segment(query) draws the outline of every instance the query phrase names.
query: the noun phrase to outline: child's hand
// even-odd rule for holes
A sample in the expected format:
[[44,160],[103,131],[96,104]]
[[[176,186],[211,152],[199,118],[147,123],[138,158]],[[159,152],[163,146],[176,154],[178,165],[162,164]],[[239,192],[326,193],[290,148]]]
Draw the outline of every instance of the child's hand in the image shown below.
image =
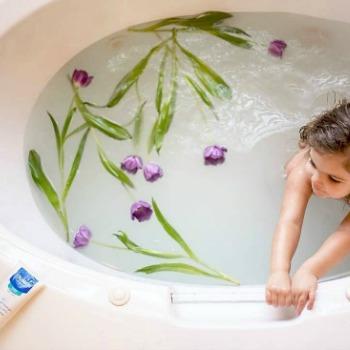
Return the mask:
[[299,315],[303,310],[307,303],[307,309],[310,310],[312,309],[314,304],[317,286],[317,277],[306,269],[300,268],[295,274],[292,279],[292,290],[293,304],[296,308],[296,314]]
[[267,303],[276,307],[279,306],[288,306],[292,305],[291,282],[289,275],[286,271],[278,271],[270,274],[266,287],[266,301]]

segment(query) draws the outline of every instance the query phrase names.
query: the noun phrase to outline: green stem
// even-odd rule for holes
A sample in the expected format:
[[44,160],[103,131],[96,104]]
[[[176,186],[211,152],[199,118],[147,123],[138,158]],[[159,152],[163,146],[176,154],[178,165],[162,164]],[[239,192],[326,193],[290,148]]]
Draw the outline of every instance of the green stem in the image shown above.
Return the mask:
[[214,269],[202,261],[198,258],[194,258],[196,259],[192,259],[200,265],[208,269],[214,273],[217,278],[225,280],[238,285],[240,284],[240,282],[221,272]]
[[59,215],[64,227],[64,229],[66,236],[66,241],[69,242],[70,240],[69,226],[68,221],[66,209],[65,204],[61,204],[61,211],[60,215]]
[[[74,111],[73,112],[74,104],[74,97],[71,102],[66,116],[64,125],[61,133],[62,137],[61,144],[61,148],[59,154],[59,165],[60,173],[61,187],[62,191],[63,191],[65,183],[64,164],[65,160],[64,151],[64,146],[67,139],[66,135],[67,135],[71,121],[72,120]],[[63,207],[64,205],[64,201],[63,203]]]
[[100,242],[93,240],[90,242],[93,243],[93,244],[109,248],[123,250],[129,250],[126,248],[110,244],[108,244]]
[[[202,116],[204,116],[203,120],[204,119],[205,121],[207,116],[206,114],[201,107],[200,103],[199,105],[199,100],[197,96],[195,96],[191,88],[191,92],[195,99],[197,108],[198,108]],[[181,72],[184,72],[185,74],[188,72],[182,65],[180,61],[177,56],[177,62]],[[210,109],[214,116],[216,120],[219,120],[219,118],[215,111],[214,107],[213,109]],[[174,39],[176,45],[181,49],[179,44],[177,38]],[[184,55],[187,61],[188,60],[189,63],[191,63],[191,61],[187,56],[182,53],[183,57]],[[181,52],[181,50],[180,49],[180,54]]]
[[66,235],[66,241],[69,242],[70,238],[68,218],[66,207],[64,194],[65,182],[65,174],[64,167],[65,163],[64,148],[65,143],[68,137],[67,135],[74,113],[74,97],[70,104],[62,131],[61,149],[59,153],[59,167],[61,187],[60,204],[61,210],[61,214],[60,216],[63,223],[64,228]]
[[[135,83],[135,89],[138,100],[139,105],[143,104],[142,103],[142,97],[139,90],[138,79],[137,79]],[[136,114],[131,120],[126,123],[122,124],[123,127],[127,127],[129,126],[136,120],[137,116]]]
[[100,147],[103,151],[103,148],[98,138],[94,129],[92,129],[92,133],[98,147],[99,149]]
[[73,97],[65,119],[64,125],[62,131],[62,146],[63,148],[65,141],[66,143],[68,131],[72,120],[75,112],[74,101],[74,97]]
[[136,114],[130,121],[124,124],[120,124],[124,127],[128,127],[129,126],[136,120],[137,116]]
[[139,80],[138,78],[135,83],[135,87],[136,93],[138,100],[139,104],[143,103],[142,102],[142,98],[139,90],[139,86],[138,82]]
[[[168,53],[172,54],[173,53],[173,49],[172,49],[167,45],[169,44],[165,44],[165,48],[168,52]],[[175,57],[176,61],[180,68],[181,68],[181,64],[179,60],[178,59],[177,55],[175,55]],[[156,31],[155,34],[156,35],[158,39],[163,40],[163,39]],[[173,30],[170,30],[166,32],[172,32],[173,34]],[[174,38],[173,41],[174,43]]]
[[[186,69],[183,66],[177,54],[175,54],[175,59],[181,73],[182,72],[187,73]],[[202,116],[206,119],[206,115],[201,106],[199,103],[197,96],[195,96],[191,89],[191,92],[195,98],[197,108],[198,108]],[[170,53],[172,53],[172,49],[166,44],[165,46],[167,51]],[[155,35],[161,40],[163,40],[161,36],[156,32],[155,31]],[[219,119],[215,112],[215,110],[211,110],[217,120]],[[176,45],[177,41],[176,36],[173,41]],[[174,48],[173,50],[175,51]]]
[[85,101],[86,102],[83,102],[84,105],[98,109],[103,109],[107,107],[103,105],[98,105],[94,103]]
[[86,123],[83,124],[76,128],[66,136],[66,140],[75,134],[81,131],[82,130],[86,129],[89,125]]

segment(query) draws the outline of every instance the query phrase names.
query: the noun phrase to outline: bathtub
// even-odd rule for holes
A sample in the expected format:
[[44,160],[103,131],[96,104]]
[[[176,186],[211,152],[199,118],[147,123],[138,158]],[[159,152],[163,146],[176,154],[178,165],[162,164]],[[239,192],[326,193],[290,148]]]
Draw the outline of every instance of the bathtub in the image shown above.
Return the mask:
[[[0,281],[18,264],[23,264],[36,273],[46,286],[44,290],[30,301],[21,311],[0,333],[0,350],[30,349],[43,350],[69,350],[81,347],[86,350],[105,349],[201,350],[224,349],[285,349],[349,349],[350,341],[347,332],[350,326],[350,305],[347,299],[350,277],[337,278],[320,283],[315,308],[311,311],[304,311],[300,317],[295,317],[291,309],[275,309],[264,303],[264,285],[229,287],[182,285],[149,280],[119,272],[95,263],[72,249],[56,236],[43,219],[32,197],[26,173],[23,141],[26,123],[36,99],[52,75],[68,60],[87,46],[105,36],[134,24],[168,16],[191,14],[211,9],[230,11],[273,11],[297,13],[349,22],[347,0],[310,0],[306,3],[299,1],[249,1],[179,0],[175,2],[155,0],[104,0],[99,2],[92,0],[0,0],[0,237]],[[43,232],[51,238],[44,242],[41,238]]]

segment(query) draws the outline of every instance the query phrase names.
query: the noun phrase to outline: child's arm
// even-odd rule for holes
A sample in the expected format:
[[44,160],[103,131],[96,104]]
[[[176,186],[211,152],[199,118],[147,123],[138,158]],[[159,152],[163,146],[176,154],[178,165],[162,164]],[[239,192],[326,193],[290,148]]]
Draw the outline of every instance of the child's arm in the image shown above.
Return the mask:
[[312,309],[315,299],[315,293],[318,279],[345,257],[346,255],[350,253],[350,212],[344,219],[338,228],[336,232],[329,236],[316,253],[303,263],[293,278],[293,303],[296,307],[296,313],[300,315],[306,304],[308,309]]
[[305,167],[305,160],[293,168],[288,175],[279,221],[275,230],[272,245],[271,261],[270,276],[266,288],[266,302],[275,306],[287,306],[291,305],[292,299],[289,273],[292,259],[298,243],[301,229],[306,207],[309,199],[312,193],[309,176],[306,172]]

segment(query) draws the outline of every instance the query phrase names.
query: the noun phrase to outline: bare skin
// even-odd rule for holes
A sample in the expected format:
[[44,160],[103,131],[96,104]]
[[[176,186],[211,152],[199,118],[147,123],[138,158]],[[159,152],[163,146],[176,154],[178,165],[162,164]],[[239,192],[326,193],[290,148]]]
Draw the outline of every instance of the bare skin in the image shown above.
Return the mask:
[[298,244],[306,207],[312,194],[322,198],[342,199],[350,193],[350,172],[345,167],[346,162],[349,158],[349,152],[341,153],[322,153],[313,148],[308,147],[301,150],[290,160],[285,169],[287,178],[280,216],[273,236],[270,270],[270,275],[266,287],[266,302],[276,307],[289,306],[294,305],[297,316],[301,313],[306,306],[310,311],[313,307],[315,300],[318,279],[350,253],[350,213],[347,214],[335,232],[328,237],[315,254],[305,261],[292,277],[289,275],[292,259]]

